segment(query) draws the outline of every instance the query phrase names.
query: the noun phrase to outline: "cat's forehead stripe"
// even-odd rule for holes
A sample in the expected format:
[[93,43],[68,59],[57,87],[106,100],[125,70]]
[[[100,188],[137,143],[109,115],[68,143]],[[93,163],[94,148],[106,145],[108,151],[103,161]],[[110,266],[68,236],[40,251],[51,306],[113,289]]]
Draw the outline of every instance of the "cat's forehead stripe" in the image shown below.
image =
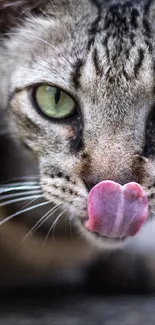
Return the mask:
[[143,49],[141,47],[138,51],[138,59],[136,63],[135,62],[134,70],[134,74],[136,78],[137,76],[137,75],[142,65],[145,58],[145,53]]
[[96,75],[101,76],[103,72],[103,70],[100,64],[98,53],[97,49],[95,47],[93,50],[92,57],[93,63],[96,70]]
[[79,89],[80,84],[80,80],[82,68],[84,64],[84,61],[80,59],[78,59],[76,63],[73,65],[73,69],[72,78],[71,77],[74,86],[76,90],[78,87]]
[[93,21],[89,31],[89,39],[88,45],[87,47],[89,51],[91,47],[94,44],[95,40],[96,32],[97,34],[98,30],[99,23],[102,17],[101,13],[101,9],[99,6],[98,10],[98,14],[94,21]]

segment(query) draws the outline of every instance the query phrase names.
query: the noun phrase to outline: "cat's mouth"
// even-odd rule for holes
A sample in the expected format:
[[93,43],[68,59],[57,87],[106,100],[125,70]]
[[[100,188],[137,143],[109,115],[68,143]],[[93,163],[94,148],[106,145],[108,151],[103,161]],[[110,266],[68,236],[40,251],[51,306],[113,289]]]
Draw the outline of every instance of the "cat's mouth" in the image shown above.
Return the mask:
[[144,224],[148,217],[148,200],[147,196],[142,188],[139,184],[133,182],[126,184],[123,186],[114,182],[110,181],[103,181],[95,186],[90,192],[88,198],[88,218],[82,222],[85,228],[85,229],[92,233],[96,234],[103,238],[122,241],[128,237],[136,235]]

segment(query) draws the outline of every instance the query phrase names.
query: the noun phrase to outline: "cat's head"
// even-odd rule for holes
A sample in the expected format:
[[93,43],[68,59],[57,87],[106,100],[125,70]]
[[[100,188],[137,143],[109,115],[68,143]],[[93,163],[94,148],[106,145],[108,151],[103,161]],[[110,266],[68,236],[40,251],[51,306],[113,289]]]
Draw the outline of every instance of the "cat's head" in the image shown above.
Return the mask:
[[[93,192],[91,199],[89,192],[98,183],[108,180],[115,200],[113,181],[122,185],[135,182],[141,186],[136,188],[136,195],[141,191],[148,196],[150,216],[155,205],[155,81],[154,77],[155,45],[153,20],[154,10],[154,1],[116,1],[93,1],[88,0],[72,1],[15,1],[9,2],[5,0],[1,2],[1,29],[3,33],[0,53],[2,101],[7,108],[12,130],[34,154],[39,164],[40,170],[40,179],[45,197],[57,204],[61,203],[85,234],[96,242],[100,241],[108,245],[122,243],[122,239],[112,239],[97,235],[85,228],[85,222],[88,218],[88,194],[91,206],[97,192],[105,188],[105,198],[109,201],[108,206],[109,210],[112,201],[112,209],[117,208],[117,202],[108,196],[107,186],[105,182]],[[122,196],[122,187],[115,191]],[[110,220],[105,221],[112,227]],[[12,29],[15,24],[16,28]]]

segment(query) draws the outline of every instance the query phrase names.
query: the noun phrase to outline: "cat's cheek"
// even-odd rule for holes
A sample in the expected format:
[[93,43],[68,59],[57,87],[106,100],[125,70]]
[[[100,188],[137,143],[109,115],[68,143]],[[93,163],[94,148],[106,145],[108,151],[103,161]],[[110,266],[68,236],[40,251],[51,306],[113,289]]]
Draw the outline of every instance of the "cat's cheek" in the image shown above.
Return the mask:
[[36,153],[39,153],[40,151],[40,147],[37,136],[36,134],[32,133],[21,125],[19,124],[21,123],[14,123],[12,126],[11,131],[12,135],[17,139],[27,148]]
[[69,126],[65,126],[61,132],[62,138],[66,140],[67,141],[68,141],[72,140],[75,136],[75,132],[73,128],[74,127],[67,125]]
[[40,152],[40,144],[37,130],[35,130],[28,124],[26,119],[22,118],[21,117],[19,113],[17,116],[17,111],[16,113],[13,109],[10,115],[10,129],[12,136],[16,139],[20,141],[20,143],[34,153],[38,155]]
[[40,148],[37,142],[34,141],[36,140],[32,141],[34,140],[28,137],[24,137],[26,138],[21,139],[22,142],[26,148],[32,152],[35,156],[39,157],[40,152]]

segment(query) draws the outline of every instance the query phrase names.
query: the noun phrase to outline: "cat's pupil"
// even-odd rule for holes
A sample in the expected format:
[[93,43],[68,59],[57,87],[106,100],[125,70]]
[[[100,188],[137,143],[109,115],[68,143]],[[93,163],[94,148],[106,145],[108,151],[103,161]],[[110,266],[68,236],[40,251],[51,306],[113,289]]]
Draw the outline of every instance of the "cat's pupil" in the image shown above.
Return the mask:
[[55,104],[57,105],[59,103],[61,95],[61,93],[59,89],[57,89],[55,95]]

